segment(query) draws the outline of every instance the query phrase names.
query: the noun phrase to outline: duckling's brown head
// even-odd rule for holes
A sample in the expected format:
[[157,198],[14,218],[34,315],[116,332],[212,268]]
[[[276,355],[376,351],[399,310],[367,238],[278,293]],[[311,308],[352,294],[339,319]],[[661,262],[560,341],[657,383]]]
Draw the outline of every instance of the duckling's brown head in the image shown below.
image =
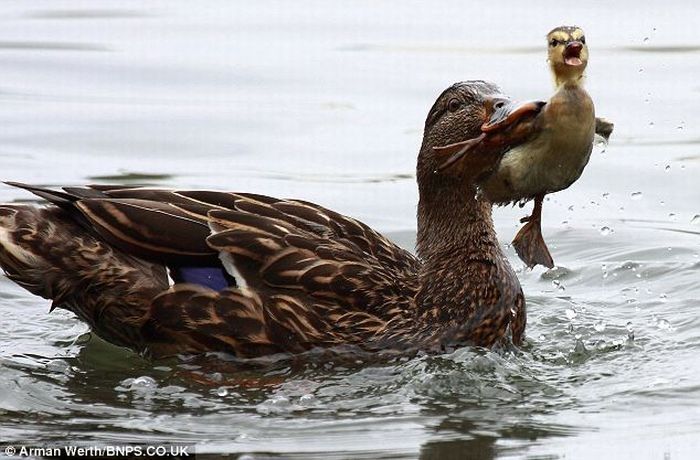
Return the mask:
[[477,137],[481,134],[481,127],[491,114],[491,106],[500,96],[499,88],[494,84],[483,81],[476,80],[456,83],[442,92],[430,110],[425,123],[423,142],[417,165],[417,178],[421,192],[428,187],[436,188],[451,187],[457,185],[464,186],[465,177],[449,172],[441,172],[440,168],[445,161],[434,148],[460,142]]
[[576,26],[561,26],[554,29],[547,34],[548,50],[548,60],[557,86],[566,83],[576,83],[580,81],[586,68],[589,56],[584,33],[582,29]]

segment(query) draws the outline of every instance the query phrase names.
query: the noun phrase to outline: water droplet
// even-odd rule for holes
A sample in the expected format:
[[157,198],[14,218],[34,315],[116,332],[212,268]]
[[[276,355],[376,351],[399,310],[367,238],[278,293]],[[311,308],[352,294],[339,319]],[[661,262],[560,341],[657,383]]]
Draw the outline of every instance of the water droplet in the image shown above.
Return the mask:
[[615,232],[614,231],[612,228],[611,228],[607,226],[604,226],[600,228],[600,234],[604,236],[607,236]]
[[602,320],[598,321],[599,322],[594,323],[594,327],[595,331],[599,332],[603,332],[604,331],[606,327],[606,323]]
[[552,285],[559,291],[565,291],[565,288],[563,284],[557,279],[553,279],[552,281]]
[[669,330],[671,327],[670,323],[668,320],[664,319],[659,319],[657,322],[657,327],[662,330]]
[[639,200],[641,199],[643,195],[642,192],[638,192],[640,191],[631,193],[631,198],[634,200]]
[[217,395],[221,397],[224,397],[228,395],[229,393],[228,389],[227,389],[224,387],[219,387],[216,392]]
[[136,387],[145,388],[153,388],[157,386],[157,384],[155,380],[149,376],[141,376],[134,379],[131,383],[132,388]]
[[574,309],[568,308],[565,310],[565,314],[567,318],[567,319],[572,320],[576,318],[577,314]]
[[282,396],[274,396],[259,404],[256,408],[257,412],[267,415],[271,414],[288,413],[292,406],[291,402],[286,397]]
[[690,223],[693,225],[700,225],[700,214],[697,214],[692,218]]

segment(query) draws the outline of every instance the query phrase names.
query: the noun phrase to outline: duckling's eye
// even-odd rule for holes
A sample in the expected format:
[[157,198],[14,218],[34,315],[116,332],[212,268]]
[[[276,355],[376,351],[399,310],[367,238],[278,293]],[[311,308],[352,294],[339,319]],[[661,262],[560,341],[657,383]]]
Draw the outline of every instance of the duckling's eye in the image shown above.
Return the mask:
[[580,38],[580,42],[583,44],[587,43],[586,42],[585,36],[583,36]]
[[450,112],[455,112],[460,108],[462,104],[460,100],[454,98],[450,100],[449,101],[447,107]]
[[556,47],[559,43],[560,42],[556,39],[552,39],[550,42],[550,46],[552,47]]

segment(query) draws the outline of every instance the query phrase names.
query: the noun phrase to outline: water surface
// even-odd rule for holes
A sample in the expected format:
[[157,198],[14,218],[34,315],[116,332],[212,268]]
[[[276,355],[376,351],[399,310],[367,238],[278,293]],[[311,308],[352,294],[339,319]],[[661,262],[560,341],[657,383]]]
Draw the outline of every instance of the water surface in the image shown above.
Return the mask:
[[[59,445],[64,442],[96,444],[175,442],[196,444],[198,452],[290,458],[691,458],[700,446],[700,322],[697,313],[700,290],[700,155],[698,6],[678,0],[648,6],[626,1],[594,6],[505,3],[476,8],[461,2],[223,2],[100,2],[98,9],[77,0],[58,1],[7,1],[0,8],[0,161],[3,179],[50,185],[125,182],[169,187],[238,190],[308,199],[361,219],[411,249],[415,236],[414,164],[426,112],[440,91],[455,81],[477,78],[492,80],[517,99],[546,98],[551,91],[545,60],[544,33],[563,22],[584,26],[591,51],[588,84],[599,114],[617,123],[611,144],[597,149],[581,181],[545,202],[545,235],[559,267],[527,271],[508,248],[529,302],[528,344],[516,352],[465,348],[446,355],[378,362],[317,359],[233,371],[227,362],[214,367],[175,360],[153,363],[87,335],[87,328],[65,312],[46,313],[49,304],[0,279],[0,439],[5,442]],[[497,209],[494,220],[504,245],[512,238],[526,209]],[[25,192],[1,187],[1,201],[29,200]]]

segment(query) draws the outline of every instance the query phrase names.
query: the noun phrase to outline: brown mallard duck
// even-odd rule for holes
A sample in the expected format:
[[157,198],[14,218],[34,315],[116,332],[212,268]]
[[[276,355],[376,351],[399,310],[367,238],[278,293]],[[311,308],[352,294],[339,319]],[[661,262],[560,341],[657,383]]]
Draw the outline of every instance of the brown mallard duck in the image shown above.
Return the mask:
[[361,222],[309,202],[244,193],[172,190],[115,186],[66,187],[59,191],[10,182],[49,201],[45,208],[22,204],[0,205],[0,264],[9,278],[36,295],[52,300],[52,307],[72,311],[106,341],[155,357],[213,351],[227,352],[246,358],[281,352],[299,353],[312,348],[351,344],[370,350],[418,348],[437,351],[461,343],[489,347],[510,338],[516,344],[522,343],[526,320],[525,302],[519,282],[498,243],[491,219],[491,201],[475,192],[486,170],[478,161],[463,165],[464,174],[438,173],[439,161],[433,147],[470,139],[480,132],[483,121],[499,92],[496,86],[479,80],[455,84],[440,95],[429,112],[416,168],[419,188],[417,256],[410,254]]
[[561,26],[554,29],[547,35],[549,63],[556,87],[555,94],[546,102],[540,101],[518,104],[505,97],[492,99],[491,118],[486,120],[478,137],[437,149],[443,161],[440,168],[443,172],[454,167],[467,157],[473,162],[473,157],[482,157],[480,161],[491,162],[493,172],[481,185],[481,191],[495,204],[508,204],[517,196],[535,200],[532,214],[520,221],[526,223],[513,240],[513,245],[521,259],[530,267],[540,264],[552,269],[554,263],[541,233],[541,214],[544,195],[568,188],[580,177],[590,158],[596,132],[607,142],[613,128],[613,124],[604,119],[596,118],[593,101],[583,87],[584,74],[588,61],[588,50],[583,30],[578,27]]

